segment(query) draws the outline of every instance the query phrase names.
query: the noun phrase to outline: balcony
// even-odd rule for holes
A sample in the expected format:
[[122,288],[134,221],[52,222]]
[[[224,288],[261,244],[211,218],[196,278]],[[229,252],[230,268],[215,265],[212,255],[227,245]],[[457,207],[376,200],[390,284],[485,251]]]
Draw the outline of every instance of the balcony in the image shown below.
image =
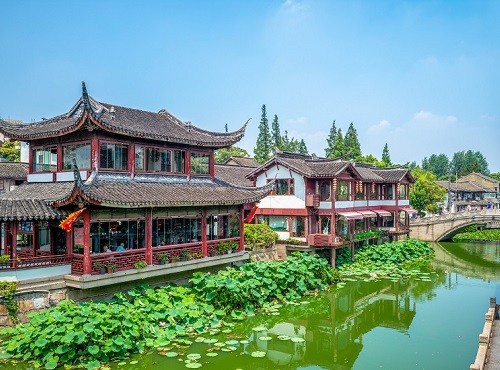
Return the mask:
[[318,247],[334,247],[343,245],[343,242],[342,238],[337,236],[335,237],[329,234],[309,234],[307,237],[307,243],[309,246]]
[[306,207],[319,207],[320,203],[320,198],[318,194],[307,194],[306,197],[305,203]]

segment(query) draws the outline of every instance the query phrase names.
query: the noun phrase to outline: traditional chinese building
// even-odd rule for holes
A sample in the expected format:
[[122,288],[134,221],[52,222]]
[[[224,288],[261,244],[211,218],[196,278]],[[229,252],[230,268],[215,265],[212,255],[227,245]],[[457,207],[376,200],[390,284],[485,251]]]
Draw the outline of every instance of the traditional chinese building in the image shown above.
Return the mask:
[[[240,186],[215,177],[214,150],[236,144],[244,134],[246,124],[237,131],[229,133],[210,132],[178,119],[164,109],[156,113],[100,102],[89,96],[82,82],[82,95],[68,112],[42,121],[26,124],[11,124],[0,120],[0,132],[12,139],[28,143],[29,157],[27,182],[0,198],[0,221],[4,224],[3,253],[10,256],[10,263],[3,268],[19,269],[50,264],[71,264],[71,273],[75,275],[98,274],[104,265],[119,270],[133,269],[136,264],[158,265],[167,260],[197,259],[217,255],[220,242],[231,242],[237,251],[243,251],[243,212],[245,204],[258,201],[270,192],[271,186],[255,187]],[[59,227],[61,221],[76,210],[84,210],[67,233]]]
[[[279,234],[281,239],[298,238],[306,241],[309,246],[321,248],[335,249],[349,245],[354,248],[353,240],[362,240],[376,234],[369,231],[383,230],[392,240],[409,234],[409,216],[417,212],[409,206],[409,187],[414,181],[408,170],[401,168],[379,168],[336,159],[320,158],[316,156],[291,153],[277,153],[274,158],[248,174],[248,178],[253,180],[256,186],[264,186],[273,180],[275,184],[273,192],[259,202],[255,213],[258,222],[265,222]],[[336,253],[332,253],[333,261]]]

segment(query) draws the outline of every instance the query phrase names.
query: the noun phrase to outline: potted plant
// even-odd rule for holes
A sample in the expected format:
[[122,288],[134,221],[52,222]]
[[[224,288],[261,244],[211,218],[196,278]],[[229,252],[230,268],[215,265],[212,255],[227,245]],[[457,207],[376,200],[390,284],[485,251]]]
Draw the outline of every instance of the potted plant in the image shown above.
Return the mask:
[[159,264],[162,265],[166,264],[168,261],[168,254],[165,252],[158,254],[157,259],[158,257]]
[[134,263],[134,268],[137,269],[141,269],[147,267],[147,263],[145,261],[141,260],[138,261]]
[[93,268],[99,272],[101,274],[105,274],[106,272],[106,265],[101,261],[96,261],[94,262],[93,263]]
[[175,263],[179,261],[180,260],[180,256],[178,255],[171,255],[170,257],[170,261],[173,263]]
[[182,250],[180,257],[180,261],[187,261],[189,256],[189,251],[187,250]]
[[108,273],[114,273],[116,270],[116,265],[113,263],[109,263],[106,265],[106,269]]
[[238,245],[239,244],[233,241],[223,241],[225,242],[220,242],[218,245],[218,249],[221,254],[228,253],[232,253],[233,248],[234,249],[237,249]]
[[84,248],[83,244],[75,244],[73,248],[73,253],[77,253],[80,254],[82,253]]
[[6,254],[7,255],[1,255],[0,258],[0,265],[4,267],[9,267],[10,265],[10,255]]

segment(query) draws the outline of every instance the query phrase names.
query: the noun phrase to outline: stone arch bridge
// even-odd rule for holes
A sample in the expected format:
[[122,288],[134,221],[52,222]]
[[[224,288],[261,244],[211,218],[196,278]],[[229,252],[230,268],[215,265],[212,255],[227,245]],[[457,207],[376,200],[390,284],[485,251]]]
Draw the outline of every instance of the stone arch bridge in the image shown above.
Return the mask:
[[464,228],[470,225],[478,224],[488,228],[500,228],[500,209],[491,209],[487,210],[452,213],[444,215],[421,218],[410,221],[410,237],[425,241],[437,241],[450,239]]

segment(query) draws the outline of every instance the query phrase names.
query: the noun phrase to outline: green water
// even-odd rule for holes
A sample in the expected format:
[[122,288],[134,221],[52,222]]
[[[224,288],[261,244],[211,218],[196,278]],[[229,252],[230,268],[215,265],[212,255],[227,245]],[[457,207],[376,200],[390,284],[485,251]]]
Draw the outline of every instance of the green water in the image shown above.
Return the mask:
[[[202,357],[196,361],[202,365],[201,369],[223,370],[228,369],[258,370],[269,369],[308,369],[467,369],[474,360],[478,345],[478,336],[484,326],[484,317],[491,295],[500,298],[500,244],[443,243],[435,246],[436,254],[434,261],[424,270],[429,274],[409,281],[393,281],[386,279],[375,281],[348,281],[345,287],[305,298],[303,304],[283,306],[278,312],[257,315],[237,324],[233,327],[223,327],[221,332],[215,335],[201,334],[204,339],[214,338],[221,342],[232,340],[243,341],[235,345],[233,351],[214,350],[218,355],[214,357],[205,356],[214,345],[195,341],[197,337],[186,337],[193,344],[167,349],[179,353],[175,359],[160,355],[156,350],[108,365],[113,369],[185,369],[186,354],[197,353]],[[257,351],[265,352],[265,357],[255,358],[250,355]],[[255,330],[259,326],[266,329]]]

